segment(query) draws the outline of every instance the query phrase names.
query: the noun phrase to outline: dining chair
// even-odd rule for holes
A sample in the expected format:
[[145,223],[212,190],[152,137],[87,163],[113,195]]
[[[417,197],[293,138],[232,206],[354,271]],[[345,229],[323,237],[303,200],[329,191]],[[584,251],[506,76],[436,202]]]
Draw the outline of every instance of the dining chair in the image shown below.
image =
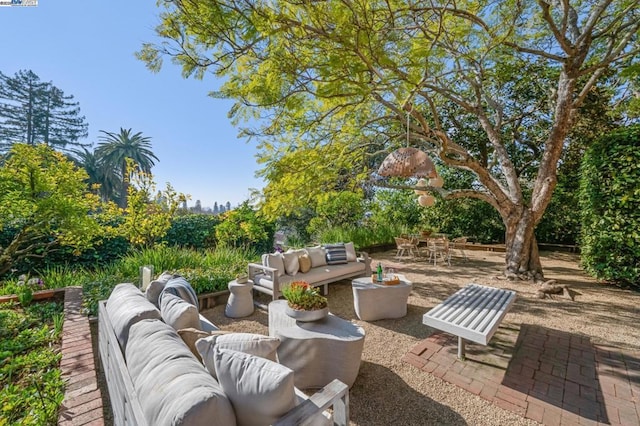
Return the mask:
[[451,240],[450,249],[451,251],[456,250],[458,250],[465,260],[468,260],[465,250],[468,238],[469,237],[458,237]]
[[403,259],[414,258],[419,256],[419,252],[417,244],[417,238],[415,241],[412,238],[394,237],[397,246],[396,259]]
[[449,240],[445,237],[443,238],[437,238],[429,239],[427,247],[429,255],[427,260],[431,262],[431,258],[435,267],[437,264],[438,257],[449,266],[451,265],[450,261],[451,253],[450,249]]

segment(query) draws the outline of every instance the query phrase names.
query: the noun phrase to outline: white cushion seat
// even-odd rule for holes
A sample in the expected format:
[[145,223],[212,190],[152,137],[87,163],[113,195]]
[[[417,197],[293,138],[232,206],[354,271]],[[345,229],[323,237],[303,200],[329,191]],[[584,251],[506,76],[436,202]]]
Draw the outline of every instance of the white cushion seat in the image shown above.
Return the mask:
[[173,328],[158,320],[142,320],[131,327],[129,341],[125,354],[128,369],[143,412],[150,425],[177,425],[194,426],[217,425],[224,426],[236,424],[236,419],[232,406],[221,386],[196,359]]

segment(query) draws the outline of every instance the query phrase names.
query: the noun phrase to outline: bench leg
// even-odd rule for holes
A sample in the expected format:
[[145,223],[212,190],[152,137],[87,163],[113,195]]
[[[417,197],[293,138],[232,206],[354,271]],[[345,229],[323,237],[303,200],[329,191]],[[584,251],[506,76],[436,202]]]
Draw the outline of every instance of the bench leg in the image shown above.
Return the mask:
[[465,359],[465,341],[462,337],[458,337],[458,359],[462,360],[463,362]]

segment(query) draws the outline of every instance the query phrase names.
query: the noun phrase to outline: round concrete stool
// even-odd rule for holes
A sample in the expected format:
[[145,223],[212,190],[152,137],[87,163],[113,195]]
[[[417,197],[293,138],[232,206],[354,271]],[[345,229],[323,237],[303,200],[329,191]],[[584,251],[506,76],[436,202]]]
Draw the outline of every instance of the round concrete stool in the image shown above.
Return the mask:
[[235,280],[229,282],[228,287],[230,294],[225,309],[225,316],[232,318],[236,318],[245,317],[252,314],[254,310],[252,291],[253,287],[253,282],[250,280],[245,283],[239,283]]

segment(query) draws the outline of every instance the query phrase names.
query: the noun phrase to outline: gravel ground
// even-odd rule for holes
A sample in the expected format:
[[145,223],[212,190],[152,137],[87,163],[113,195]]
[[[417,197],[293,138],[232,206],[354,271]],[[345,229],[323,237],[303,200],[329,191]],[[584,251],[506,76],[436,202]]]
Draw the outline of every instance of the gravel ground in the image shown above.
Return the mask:
[[[408,301],[408,315],[402,319],[367,322],[358,320],[354,310],[350,281],[346,280],[329,285],[329,306],[332,313],[362,326],[366,333],[362,362],[358,377],[350,392],[350,425],[533,425],[537,423],[495,406],[483,399],[401,361],[402,356],[432,332],[422,324],[422,315],[445,298],[470,282],[515,290],[518,296],[512,309],[503,322],[502,328],[524,324],[532,324],[588,336],[593,343],[610,345],[634,351],[640,350],[640,339],[637,332],[637,321],[640,316],[640,293],[601,285],[580,270],[577,255],[566,253],[541,253],[546,278],[568,285],[575,294],[575,301],[559,298],[540,300],[535,297],[535,287],[531,284],[500,279],[504,261],[504,253],[477,251],[467,251],[468,261],[455,257],[451,266],[434,266],[423,261],[397,261],[393,259],[395,251],[373,254],[373,265],[380,261],[386,266],[393,267],[413,282],[413,289]],[[250,316],[242,319],[229,319],[224,316],[224,306],[217,306],[203,314],[223,330],[268,334],[268,313],[258,309]]]

